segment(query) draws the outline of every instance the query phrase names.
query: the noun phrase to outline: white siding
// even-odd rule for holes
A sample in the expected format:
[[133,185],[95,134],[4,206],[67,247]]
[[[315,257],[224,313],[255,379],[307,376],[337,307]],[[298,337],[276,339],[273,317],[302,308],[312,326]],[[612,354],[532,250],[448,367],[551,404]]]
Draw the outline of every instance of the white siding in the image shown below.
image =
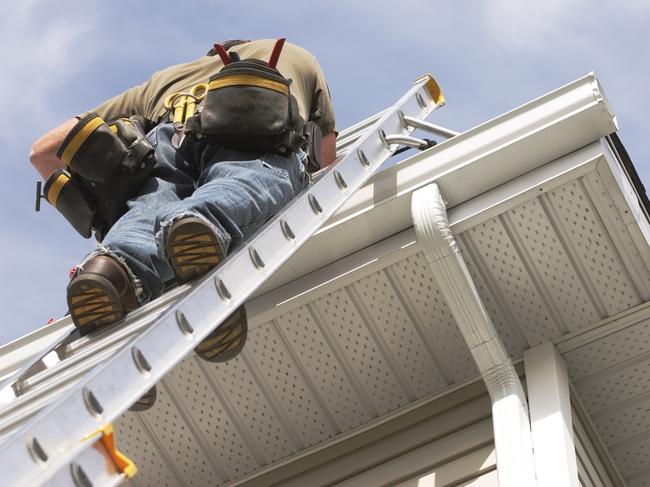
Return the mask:
[[449,485],[496,486],[496,471],[490,401],[482,382],[475,382],[435,400],[423,401],[416,407],[404,411],[390,420],[382,422],[351,435],[342,441],[334,441],[324,448],[320,447],[301,455],[283,466],[273,467],[252,477],[231,485],[260,486],[281,485],[285,487],[332,485],[339,487],[377,487],[381,486],[422,487]]
[[582,408],[574,396],[572,396],[572,419],[579,480],[581,486],[588,487],[617,487],[625,485],[616,471],[615,468],[602,447],[600,441],[596,436],[586,416],[582,411]]

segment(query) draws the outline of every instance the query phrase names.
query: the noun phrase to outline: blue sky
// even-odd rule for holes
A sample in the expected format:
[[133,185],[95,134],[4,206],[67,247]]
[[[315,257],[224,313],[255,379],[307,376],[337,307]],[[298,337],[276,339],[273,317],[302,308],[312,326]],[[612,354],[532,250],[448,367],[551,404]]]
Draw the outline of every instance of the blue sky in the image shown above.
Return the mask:
[[0,256],[0,344],[10,341],[64,314],[67,271],[94,246],[77,235],[47,203],[39,214],[33,212],[34,186],[38,176],[27,161],[31,142],[53,126],[146,79],[153,71],[203,55],[214,42],[231,38],[271,38],[283,36],[316,54],[328,78],[340,129],[346,127],[394,103],[421,73],[433,72],[445,92],[448,105],[429,120],[461,132],[595,70],[618,117],[621,137],[646,185],[650,185],[650,155],[648,86],[650,82],[650,57],[647,53],[650,2],[643,0],[547,0],[540,2],[509,0],[437,2],[433,0],[290,2],[155,1],[115,0],[110,2],[57,0],[0,1],[0,91],[3,95],[0,137],[2,152]]

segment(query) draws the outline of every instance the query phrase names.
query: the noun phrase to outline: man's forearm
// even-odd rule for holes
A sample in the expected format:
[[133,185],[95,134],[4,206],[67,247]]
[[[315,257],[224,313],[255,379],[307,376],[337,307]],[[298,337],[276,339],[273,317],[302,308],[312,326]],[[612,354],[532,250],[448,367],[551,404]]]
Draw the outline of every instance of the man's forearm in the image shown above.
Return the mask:
[[70,131],[78,122],[77,118],[72,118],[46,133],[33,143],[29,156],[30,160],[32,164],[44,179],[47,179],[51,173],[57,169],[65,167],[65,163],[56,157],[56,153],[58,148],[66,136]]

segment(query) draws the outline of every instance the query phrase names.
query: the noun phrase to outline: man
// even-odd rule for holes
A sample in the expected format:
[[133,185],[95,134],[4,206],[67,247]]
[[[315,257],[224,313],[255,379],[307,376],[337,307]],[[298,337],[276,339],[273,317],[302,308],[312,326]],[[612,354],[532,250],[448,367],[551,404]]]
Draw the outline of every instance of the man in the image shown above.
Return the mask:
[[[46,181],[46,196],[60,211],[74,205],[73,212],[80,212],[78,203],[58,204],[66,184],[76,179],[80,194],[97,193],[99,187],[109,188],[100,197],[94,196],[95,208],[111,198],[112,172],[107,179],[92,179],[95,172],[104,170],[112,150],[97,151],[83,163],[77,162],[93,147],[105,147],[102,142],[121,131],[129,119],[107,127],[104,121],[136,116],[154,126],[140,147],[151,147],[155,156],[155,164],[136,194],[128,199],[124,214],[99,232],[96,217],[93,226],[101,241],[97,249],[82,262],[67,288],[67,299],[73,321],[82,334],[116,323],[131,311],[160,295],[169,281],[184,283],[200,277],[216,266],[227,254],[276,213],[303,189],[308,180],[305,168],[305,153],[288,139],[269,150],[251,134],[243,133],[243,140],[249,140],[251,145],[230,147],[230,138],[216,137],[220,117],[240,108],[224,108],[235,96],[270,87],[269,96],[277,96],[287,85],[291,102],[289,109],[293,128],[314,121],[322,133],[320,164],[323,168],[335,159],[335,121],[326,81],[316,59],[304,49],[283,41],[260,40],[256,41],[228,41],[215,47],[207,56],[157,72],[147,81],[101,104],[90,113],[67,121],[45,134],[33,144],[29,159]],[[246,319],[242,308],[197,347],[196,352],[205,360],[220,361],[229,359],[241,350],[246,332]],[[174,110],[179,107],[189,116],[188,99],[194,105],[203,100],[203,110],[179,123]],[[247,85],[259,68],[267,78]],[[211,103],[220,105],[213,114],[209,109]],[[240,64],[236,61],[267,60]],[[94,215],[95,209],[89,208],[86,215]],[[251,106],[244,110],[257,110],[260,106]],[[176,103],[181,97],[185,105]],[[120,167],[121,177],[127,173]]]

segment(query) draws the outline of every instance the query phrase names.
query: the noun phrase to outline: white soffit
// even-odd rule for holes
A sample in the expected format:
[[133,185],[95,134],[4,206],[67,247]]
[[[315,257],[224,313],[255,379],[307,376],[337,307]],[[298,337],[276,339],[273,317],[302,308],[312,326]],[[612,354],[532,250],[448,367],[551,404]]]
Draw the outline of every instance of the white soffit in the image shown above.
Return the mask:
[[606,319],[580,332],[564,338],[557,345],[566,360],[575,390],[611,457],[630,487],[650,485],[650,395],[650,303],[647,302]]

